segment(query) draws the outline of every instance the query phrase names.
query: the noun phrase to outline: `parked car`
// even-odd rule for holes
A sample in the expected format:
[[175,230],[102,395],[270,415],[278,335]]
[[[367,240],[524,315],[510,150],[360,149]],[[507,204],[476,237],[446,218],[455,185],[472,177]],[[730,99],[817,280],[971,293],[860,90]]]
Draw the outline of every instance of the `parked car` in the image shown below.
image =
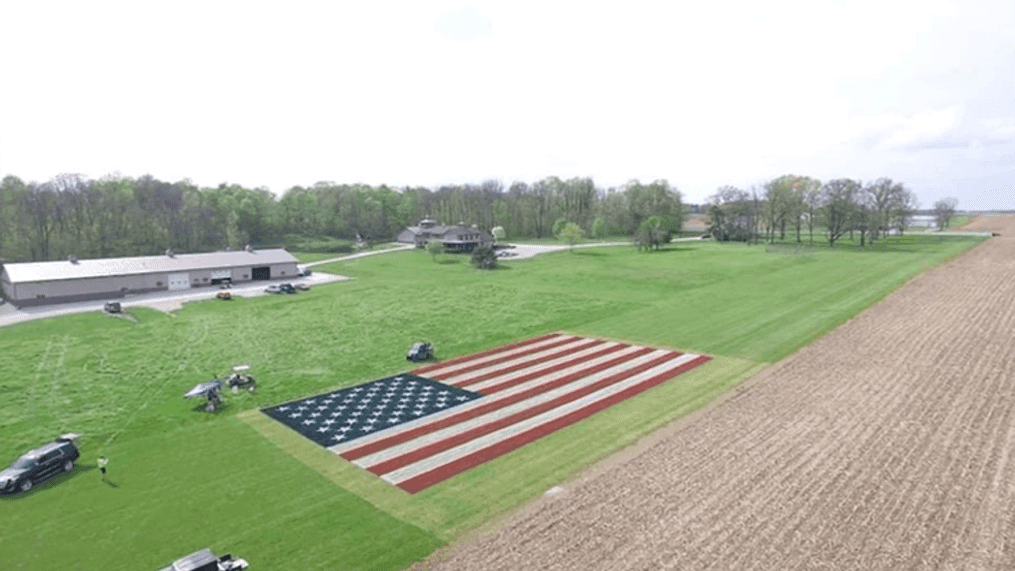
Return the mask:
[[310,291],[311,287],[310,285],[303,283],[296,283],[298,284],[294,284],[294,288],[299,291]]
[[308,267],[299,267],[298,270],[298,276],[303,277],[307,277],[311,275],[312,275],[312,270]]
[[230,292],[226,291],[221,291],[216,294],[217,299],[224,300],[232,300],[232,296]]
[[121,313],[122,309],[120,302],[111,301],[104,304],[104,311],[108,313]]
[[265,290],[266,293],[281,294],[283,293],[288,294],[292,294],[296,293],[296,289],[294,287],[291,283],[284,283],[282,284],[275,284],[268,286]]
[[210,549],[206,548],[193,553],[177,560],[172,564],[159,570],[160,571],[236,571],[247,569],[249,565],[246,560],[239,558],[234,558],[229,554],[218,557]]
[[19,457],[7,468],[0,472],[0,493],[8,493],[25,492],[31,489],[33,485],[60,473],[71,471],[80,455],[75,442],[80,435],[74,434],[64,434],[50,443],[32,450]]

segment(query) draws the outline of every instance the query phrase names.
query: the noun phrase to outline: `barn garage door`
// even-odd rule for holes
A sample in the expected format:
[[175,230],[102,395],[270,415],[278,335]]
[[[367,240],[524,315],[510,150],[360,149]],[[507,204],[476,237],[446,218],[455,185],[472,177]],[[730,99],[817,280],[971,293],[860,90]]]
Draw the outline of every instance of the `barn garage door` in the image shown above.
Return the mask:
[[177,274],[169,274],[168,279],[168,290],[181,290],[190,288],[189,273],[179,273]]

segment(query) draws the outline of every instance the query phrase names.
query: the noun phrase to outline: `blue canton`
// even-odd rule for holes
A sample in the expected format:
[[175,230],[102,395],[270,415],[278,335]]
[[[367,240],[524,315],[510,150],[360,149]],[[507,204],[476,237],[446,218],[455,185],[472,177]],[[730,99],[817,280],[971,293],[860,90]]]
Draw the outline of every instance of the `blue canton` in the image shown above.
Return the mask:
[[325,447],[343,443],[394,426],[448,409],[479,398],[484,395],[409,374],[404,374],[273,407],[262,409],[264,413]]

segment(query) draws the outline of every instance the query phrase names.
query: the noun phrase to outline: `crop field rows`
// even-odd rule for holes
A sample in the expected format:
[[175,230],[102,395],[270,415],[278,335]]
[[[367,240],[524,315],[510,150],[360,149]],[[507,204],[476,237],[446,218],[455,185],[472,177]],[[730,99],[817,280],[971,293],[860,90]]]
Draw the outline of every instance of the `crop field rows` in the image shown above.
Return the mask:
[[999,218],[989,222],[1003,233],[942,267],[925,273],[830,334],[761,373],[749,386],[737,390],[726,402],[686,422],[677,422],[622,462],[607,462],[554,496],[544,498],[473,542],[452,546],[419,567],[438,569],[660,569],[889,569],[1015,569],[1015,464],[1011,452],[1015,444],[1015,243],[1015,221]]

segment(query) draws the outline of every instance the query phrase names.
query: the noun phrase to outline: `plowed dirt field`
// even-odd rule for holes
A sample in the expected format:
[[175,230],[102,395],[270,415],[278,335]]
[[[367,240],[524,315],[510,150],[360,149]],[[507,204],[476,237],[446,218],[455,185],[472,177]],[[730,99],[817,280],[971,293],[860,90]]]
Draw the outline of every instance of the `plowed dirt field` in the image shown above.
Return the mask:
[[441,570],[616,569],[758,569],[1015,569],[1015,217],[990,217],[989,226],[1003,233],[941,267],[923,274],[843,326],[768,369],[720,405],[667,428],[590,471],[578,481],[433,556],[416,567]]

